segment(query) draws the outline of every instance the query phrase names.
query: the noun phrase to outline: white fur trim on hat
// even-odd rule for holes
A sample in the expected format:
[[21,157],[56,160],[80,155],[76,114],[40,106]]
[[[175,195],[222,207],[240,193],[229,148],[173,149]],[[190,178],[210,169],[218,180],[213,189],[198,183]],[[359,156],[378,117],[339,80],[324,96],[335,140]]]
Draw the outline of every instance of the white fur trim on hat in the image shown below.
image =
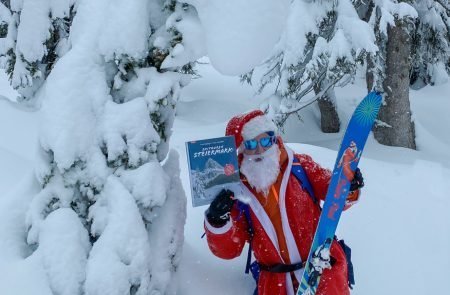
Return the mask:
[[246,123],[243,127],[242,132],[241,134],[244,140],[248,140],[254,138],[262,133],[269,131],[272,131],[276,133],[277,129],[277,128],[273,122],[266,116],[257,116]]

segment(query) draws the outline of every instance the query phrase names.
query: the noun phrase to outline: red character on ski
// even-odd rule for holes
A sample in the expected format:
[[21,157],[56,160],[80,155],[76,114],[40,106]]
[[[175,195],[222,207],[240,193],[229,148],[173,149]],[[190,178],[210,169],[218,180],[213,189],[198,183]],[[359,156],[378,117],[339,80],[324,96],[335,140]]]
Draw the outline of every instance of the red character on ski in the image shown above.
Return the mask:
[[337,203],[333,203],[333,204],[330,208],[327,215],[329,219],[334,220],[334,216],[335,212],[339,209],[339,207]]
[[354,172],[351,168],[351,163],[358,160],[358,149],[355,142],[351,140],[349,147],[346,149],[341,158],[338,165],[339,168],[342,167],[342,170],[345,176],[349,182],[353,179],[354,175]]
[[335,190],[334,195],[333,195],[335,199],[339,199],[340,198],[342,194],[341,195],[342,188],[347,182],[347,181],[343,179],[341,180],[340,180]]

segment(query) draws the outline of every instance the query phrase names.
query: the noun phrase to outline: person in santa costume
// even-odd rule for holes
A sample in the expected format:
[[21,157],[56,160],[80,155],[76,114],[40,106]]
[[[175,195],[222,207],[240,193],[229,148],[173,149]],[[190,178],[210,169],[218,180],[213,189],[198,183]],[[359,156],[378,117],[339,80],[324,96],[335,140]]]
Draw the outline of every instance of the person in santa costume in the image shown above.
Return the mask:
[[[283,144],[281,137],[277,135],[277,129],[273,122],[266,117],[263,112],[257,110],[232,118],[228,123],[225,135],[234,135],[238,149],[242,186],[248,201],[246,215],[241,202],[236,200],[232,191],[223,189],[213,201],[205,213],[205,220],[204,224],[208,245],[213,254],[224,259],[232,259],[240,255],[246,242],[250,242],[256,261],[253,266],[257,265],[257,295],[295,295],[313,239],[321,211],[318,200],[324,200],[332,173],[313,161],[311,157],[305,154],[296,154]],[[343,246],[335,240],[330,249],[328,268],[324,269],[317,292],[318,295],[343,295],[350,294],[349,289],[348,263]],[[363,179],[359,170],[352,182],[350,196],[353,204],[359,195],[359,190],[363,185]],[[312,188],[308,190],[292,172],[293,165],[301,165]]]

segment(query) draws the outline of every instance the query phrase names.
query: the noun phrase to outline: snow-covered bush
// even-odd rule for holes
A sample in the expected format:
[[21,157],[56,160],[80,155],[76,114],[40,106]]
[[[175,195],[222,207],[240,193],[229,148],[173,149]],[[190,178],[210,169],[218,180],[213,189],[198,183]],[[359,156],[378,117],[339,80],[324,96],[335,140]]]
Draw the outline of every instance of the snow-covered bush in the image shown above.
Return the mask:
[[[2,2],[0,9],[0,25],[2,62],[9,70],[14,85],[20,88],[24,99],[40,101],[41,124],[39,153],[36,175],[42,189],[31,202],[26,221],[28,228],[27,243],[33,251],[31,255],[39,259],[47,274],[49,286],[54,294],[168,294],[174,292],[171,279],[178,265],[183,238],[186,200],[179,177],[178,154],[169,151],[168,145],[180,89],[188,83],[193,72],[192,62],[204,54],[203,38],[196,11],[192,6],[172,0],[77,0],[11,0]],[[58,35],[58,41],[52,37],[56,19],[74,16],[73,21],[65,22],[65,35]],[[60,54],[64,38],[65,54]],[[48,40],[59,43],[51,46]],[[15,85],[18,76],[22,82]]]
[[4,68],[8,74],[12,85],[21,95],[20,99],[27,101],[31,100],[51,71],[54,65],[69,49],[68,38],[72,21],[76,12],[77,0],[1,0],[0,7],[0,68]]

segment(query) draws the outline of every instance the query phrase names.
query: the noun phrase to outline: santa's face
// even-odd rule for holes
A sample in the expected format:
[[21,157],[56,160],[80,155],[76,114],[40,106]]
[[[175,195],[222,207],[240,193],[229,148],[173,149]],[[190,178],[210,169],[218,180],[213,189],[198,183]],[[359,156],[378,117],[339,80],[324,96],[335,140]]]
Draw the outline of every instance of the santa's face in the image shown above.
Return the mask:
[[260,139],[267,137],[270,134],[264,133],[254,138],[258,143],[256,149],[248,149],[244,148],[243,155],[243,159],[241,165],[240,170],[247,179],[249,183],[257,192],[261,192],[267,195],[270,187],[276,180],[280,172],[280,162],[279,164],[280,151],[277,144],[273,143],[269,146],[264,147],[264,141],[261,145]]
[[353,141],[351,142],[349,147],[352,152],[355,153],[357,152],[357,147],[356,145]]

